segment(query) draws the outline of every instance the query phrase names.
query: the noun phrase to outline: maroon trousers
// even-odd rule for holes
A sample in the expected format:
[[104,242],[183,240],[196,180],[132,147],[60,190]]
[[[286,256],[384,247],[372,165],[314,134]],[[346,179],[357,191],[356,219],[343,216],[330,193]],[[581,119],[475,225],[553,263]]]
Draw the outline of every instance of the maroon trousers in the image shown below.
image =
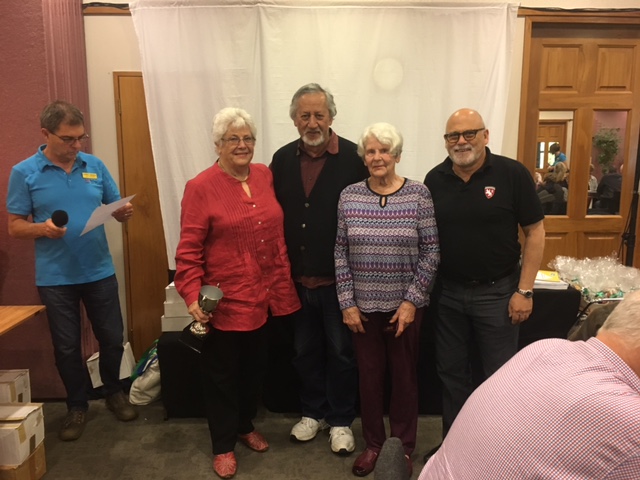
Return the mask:
[[392,313],[365,313],[368,322],[363,322],[365,333],[352,333],[359,374],[360,407],[363,433],[367,448],[379,453],[386,438],[384,419],[384,392],[385,370],[389,370],[391,382],[391,392],[389,410],[390,436],[399,438],[402,442],[405,454],[410,456],[415,448],[418,416],[418,398],[417,367],[419,346],[420,328],[422,322],[423,308],[416,310],[414,322],[408,326],[400,337],[394,338],[395,332],[384,332]]

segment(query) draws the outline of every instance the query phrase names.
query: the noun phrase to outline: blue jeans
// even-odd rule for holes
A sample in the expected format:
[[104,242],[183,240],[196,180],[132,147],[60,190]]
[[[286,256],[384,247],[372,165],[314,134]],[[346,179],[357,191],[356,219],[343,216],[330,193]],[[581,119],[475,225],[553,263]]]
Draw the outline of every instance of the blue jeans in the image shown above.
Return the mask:
[[[520,273],[518,269],[512,275],[490,284],[472,286],[445,280],[435,289],[431,302],[436,302],[436,348],[437,370],[443,384],[443,437],[447,433],[463,405],[475,388],[474,378],[483,381],[495,372],[517,352],[519,327],[512,324],[508,312],[508,304],[517,287]],[[480,375],[472,374],[472,365],[474,358],[474,352],[481,357],[482,370]]]
[[87,391],[90,383],[81,349],[81,324],[80,301],[84,305],[95,336],[98,341],[100,354],[99,369],[106,396],[121,390],[119,373],[123,350],[123,322],[121,314],[116,276],[113,275],[102,280],[83,284],[43,287],[38,287],[40,298],[45,306],[53,343],[56,366],[67,392],[67,408],[88,409]]
[[296,354],[293,362],[301,381],[300,397],[303,416],[310,417],[318,420],[324,418],[330,426],[350,426],[354,418],[358,384],[357,369],[350,330],[344,325],[334,285],[311,289],[295,284],[302,304],[302,309],[296,314],[294,324],[294,346]]

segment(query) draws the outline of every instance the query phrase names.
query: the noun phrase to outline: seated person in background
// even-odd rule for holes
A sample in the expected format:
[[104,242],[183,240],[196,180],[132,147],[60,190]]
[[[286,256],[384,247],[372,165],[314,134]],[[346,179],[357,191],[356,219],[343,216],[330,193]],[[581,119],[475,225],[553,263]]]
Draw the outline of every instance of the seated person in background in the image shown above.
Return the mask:
[[588,183],[588,209],[594,207],[596,195],[597,195],[598,181],[597,177],[593,175],[594,170],[594,166],[591,162],[590,167],[590,177]]
[[603,172],[604,174],[597,188],[598,200],[596,203],[597,208],[605,210],[610,213],[616,213],[619,208],[620,195],[622,184],[622,175],[616,171],[616,167],[612,165],[613,166],[603,168]]
[[590,163],[590,176],[588,184],[588,188],[589,192],[596,192],[598,187],[598,182],[597,178],[593,175],[594,169],[594,165]]
[[559,143],[553,143],[549,148],[549,153],[553,154],[555,158],[554,165],[553,163],[554,166],[564,162],[566,162],[567,158],[565,154],[561,152],[561,148]]
[[594,339],[573,342],[561,339],[545,339],[532,344],[521,351],[478,388],[466,402],[439,450],[428,462],[421,473],[419,480],[572,479],[640,479],[640,313],[640,290],[629,294],[607,319]]
[[534,182],[536,186],[536,188],[540,187],[544,182],[543,178],[540,172],[535,172],[534,177]]
[[[566,163],[560,163],[555,165],[552,170],[555,174],[556,178],[556,182],[560,184],[564,188],[568,189],[569,185],[569,170]],[[565,196],[565,201],[567,200]]]
[[558,180],[560,178],[564,178],[565,173],[560,168],[555,168],[554,170],[545,174],[543,185],[538,186],[536,191],[540,199],[545,215],[562,215],[566,214],[566,206],[565,191]]

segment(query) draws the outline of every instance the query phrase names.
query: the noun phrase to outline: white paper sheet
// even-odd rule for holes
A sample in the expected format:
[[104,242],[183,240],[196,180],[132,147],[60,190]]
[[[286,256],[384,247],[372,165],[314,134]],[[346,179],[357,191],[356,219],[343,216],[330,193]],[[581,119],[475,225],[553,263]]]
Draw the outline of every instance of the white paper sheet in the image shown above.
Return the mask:
[[100,206],[95,209],[92,214],[80,235],[81,236],[95,228],[105,223],[112,218],[112,213],[122,207],[135,197],[135,194],[109,204]]

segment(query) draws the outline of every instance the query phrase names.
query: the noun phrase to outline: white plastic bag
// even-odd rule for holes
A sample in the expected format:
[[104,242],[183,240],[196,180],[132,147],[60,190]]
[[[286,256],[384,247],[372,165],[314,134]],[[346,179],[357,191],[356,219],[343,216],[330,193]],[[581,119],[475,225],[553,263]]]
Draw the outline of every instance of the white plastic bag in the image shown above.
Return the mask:
[[161,388],[159,362],[158,361],[157,354],[149,363],[148,363],[144,372],[133,381],[130,391],[129,396],[130,403],[136,405],[146,405],[156,400],[160,397],[160,392]]
[[157,347],[158,340],[156,339],[147,350],[143,353],[142,357],[133,370],[131,375],[132,385],[129,394],[130,403],[136,405],[146,405],[154,401],[160,397],[160,391],[161,387],[160,378],[160,372],[158,360]]

